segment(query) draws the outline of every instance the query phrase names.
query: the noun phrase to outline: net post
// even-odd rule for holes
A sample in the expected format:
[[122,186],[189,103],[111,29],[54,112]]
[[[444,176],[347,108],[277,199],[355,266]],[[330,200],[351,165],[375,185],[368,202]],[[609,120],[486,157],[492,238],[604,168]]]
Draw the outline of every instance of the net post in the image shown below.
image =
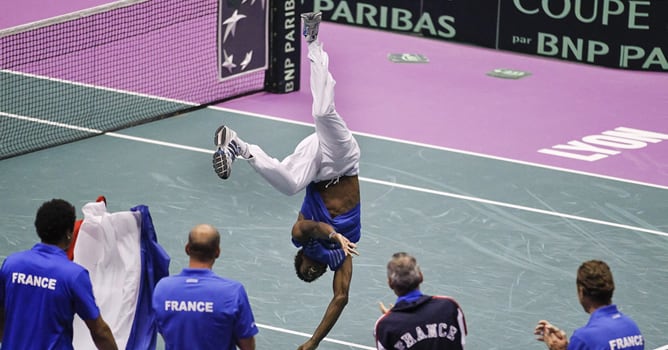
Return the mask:
[[269,68],[265,76],[265,90],[274,93],[288,93],[300,90],[301,44],[301,25],[300,16],[301,0],[270,0],[269,3],[269,51],[270,55],[269,64]]

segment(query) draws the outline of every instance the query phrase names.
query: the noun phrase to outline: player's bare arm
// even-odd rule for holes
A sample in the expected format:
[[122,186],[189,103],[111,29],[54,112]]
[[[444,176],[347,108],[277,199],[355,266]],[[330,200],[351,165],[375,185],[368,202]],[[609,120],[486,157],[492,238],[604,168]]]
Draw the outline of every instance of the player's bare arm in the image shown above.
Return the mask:
[[113,334],[110,328],[100,315],[96,319],[84,321],[89,330],[94,343],[98,349],[109,350],[118,350],[117,345],[113,336]]
[[304,219],[302,214],[300,212],[298,219],[293,226],[292,231],[292,238],[300,242],[305,242],[310,239],[319,239],[337,241],[347,255],[359,255],[356,249],[356,244],[351,242],[343,235],[335,231],[333,227],[327,223]]
[[335,271],[333,282],[333,296],[321,321],[310,339],[299,347],[298,350],[309,350],[317,348],[319,344],[327,335],[338,319],[348,302],[350,284],[352,277],[352,257],[349,255],[339,269]]

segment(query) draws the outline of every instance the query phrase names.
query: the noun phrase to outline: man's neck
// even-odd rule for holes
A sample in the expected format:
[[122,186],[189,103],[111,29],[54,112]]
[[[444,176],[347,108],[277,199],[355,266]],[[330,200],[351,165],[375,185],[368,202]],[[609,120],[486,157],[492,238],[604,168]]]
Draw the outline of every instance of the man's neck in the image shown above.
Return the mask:
[[198,261],[191,259],[189,263],[189,268],[198,269],[212,269],[213,263],[214,262],[204,262]]
[[586,307],[586,310],[588,314],[591,314],[600,308],[610,305],[612,304],[592,304],[594,303],[590,304]]
[[66,251],[69,249],[70,243],[69,241],[63,241],[59,243],[54,244],[52,243],[47,243],[43,241],[41,241],[41,243],[47,245],[57,247],[61,249],[62,250]]

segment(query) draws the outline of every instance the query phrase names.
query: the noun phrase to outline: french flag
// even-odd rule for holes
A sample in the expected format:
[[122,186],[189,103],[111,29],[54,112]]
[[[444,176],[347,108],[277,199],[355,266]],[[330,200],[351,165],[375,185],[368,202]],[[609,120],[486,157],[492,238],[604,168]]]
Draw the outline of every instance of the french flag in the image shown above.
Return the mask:
[[[94,295],[103,318],[111,328],[119,349],[143,349],[152,350],[156,348],[157,334],[151,302],[154,287],[161,278],[169,275],[170,257],[158,243],[156,234],[148,207],[144,205],[139,205],[127,211],[111,213],[107,212],[106,199],[102,196],[95,202],[87,203],[82,209],[84,217],[76,223],[73,241],[68,253],[71,259],[88,270],[92,282]],[[83,350],[95,348],[88,329],[83,321],[76,316],[74,323],[74,333],[73,342],[74,348]]]

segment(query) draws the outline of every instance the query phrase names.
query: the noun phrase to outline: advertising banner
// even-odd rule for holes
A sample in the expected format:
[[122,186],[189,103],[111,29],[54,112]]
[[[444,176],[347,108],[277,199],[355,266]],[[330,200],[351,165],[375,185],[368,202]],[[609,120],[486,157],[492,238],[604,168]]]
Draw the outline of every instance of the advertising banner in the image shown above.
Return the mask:
[[219,0],[218,7],[218,32],[217,36],[218,56],[218,65],[219,79],[223,81],[268,68],[268,7],[265,1],[237,1]]
[[499,49],[507,50],[617,68],[656,71],[668,71],[668,1],[644,0],[590,0],[586,1],[572,0],[506,0],[501,2],[499,20]]
[[494,43],[496,24],[496,6],[487,6],[490,0],[458,0],[436,1],[394,0],[314,0],[304,2],[304,9],[323,12],[323,19],[332,22],[417,35],[445,40],[473,43],[484,46],[492,47]]
[[422,0],[302,0],[305,11],[322,11],[324,20],[345,24],[417,35],[443,40],[467,43],[487,47],[622,69],[657,71],[668,71],[668,1],[647,0]]
[[272,59],[269,64],[269,69],[265,77],[265,88],[269,91],[275,93],[289,93],[300,89],[301,44],[302,40],[301,29],[301,9],[299,0],[272,0],[270,3],[271,10],[270,21],[271,32],[270,49]]

